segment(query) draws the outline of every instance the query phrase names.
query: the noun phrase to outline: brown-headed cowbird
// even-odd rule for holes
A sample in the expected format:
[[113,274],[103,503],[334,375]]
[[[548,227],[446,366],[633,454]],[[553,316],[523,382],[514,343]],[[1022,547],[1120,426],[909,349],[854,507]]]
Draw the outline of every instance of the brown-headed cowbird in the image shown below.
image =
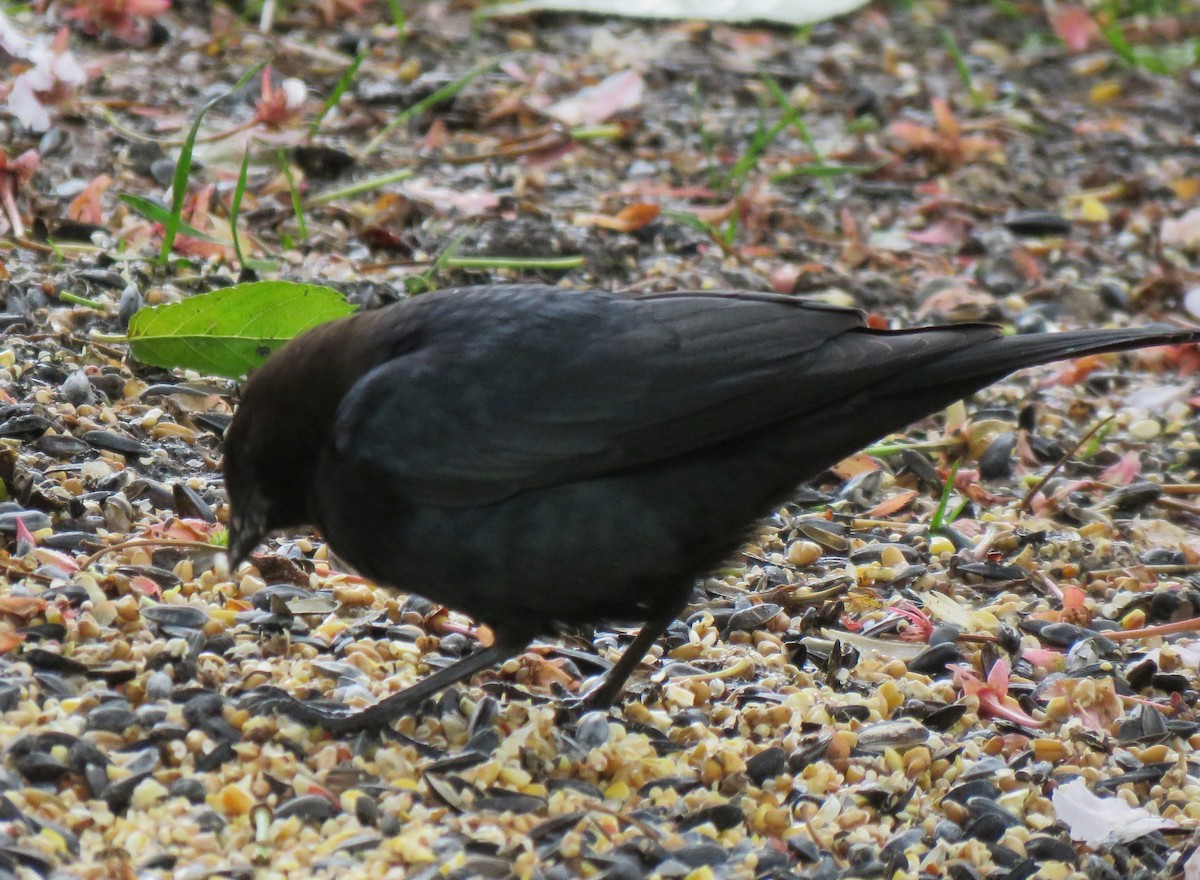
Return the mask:
[[787,499],[795,487],[871,441],[926,416],[1024,366],[1096,352],[1200,340],[1200,332],[1162,327],[1007,336],[993,325],[969,324],[891,331],[868,328],[859,312],[764,293],[680,293],[633,297],[532,285],[446,289],[321,326],[280,348],[248,381],[225,440],[224,469],[231,510],[229,548],[235,566],[271,531],[315,524],[338,555],[376,583],[417,593],[490,625],[495,643],[356,714],[341,714],[292,699],[276,688],[255,693],[250,702],[338,732],[379,727],[455,681],[516,654],[557,625],[636,620],[644,626],[588,700],[593,706],[611,703],[652,644],[685,606],[695,578],[732,554],[759,518]]

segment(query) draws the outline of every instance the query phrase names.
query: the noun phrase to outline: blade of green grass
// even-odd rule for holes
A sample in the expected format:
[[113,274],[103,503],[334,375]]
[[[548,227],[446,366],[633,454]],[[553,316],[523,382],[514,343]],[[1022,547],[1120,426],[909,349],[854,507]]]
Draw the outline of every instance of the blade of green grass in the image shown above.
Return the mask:
[[1111,419],[1102,423],[1101,425],[1095,432],[1087,444],[1080,452],[1079,457],[1083,460],[1089,460],[1095,456],[1099,451],[1104,441],[1114,428],[1115,422]]
[[[810,167],[831,167],[825,161],[825,157],[812,136],[799,111],[793,106],[789,97],[775,79],[768,74],[760,71],[760,78],[780,108],[781,112],[781,124],[786,124],[794,129],[811,152],[814,161]],[[827,174],[812,174],[808,176],[827,178],[834,176],[837,172]],[[826,189],[832,196],[833,188],[831,183],[826,183]]]
[[725,176],[724,183],[738,189],[758,163],[761,157],[782,132],[789,127],[788,119],[782,119],[768,129],[765,123],[765,108],[760,100],[759,118],[747,149],[737,160]]
[[939,30],[940,38],[952,60],[962,83],[968,93],[972,106],[977,110],[981,109],[985,102],[982,95],[975,87],[970,69],[966,63],[962,52],[950,31],[942,26]]
[[579,126],[570,130],[570,137],[576,141],[609,140],[622,137],[625,133],[625,128],[618,124],[607,124],[603,125]]
[[455,96],[474,80],[495,70],[506,61],[519,56],[524,53],[507,53],[472,69],[458,79],[439,89],[427,97],[401,112],[386,125],[367,143],[363,153],[368,156],[378,150],[394,130],[431,107],[441,103]]
[[675,222],[711,237],[717,233],[714,227],[693,213],[687,211],[667,209],[662,211],[660,217]]
[[872,173],[887,165],[886,161],[873,164],[858,164],[818,163],[803,165],[787,171],[777,172],[770,177],[771,182],[779,182],[797,177],[831,178],[841,175],[864,175]]
[[247,145],[244,152],[235,189],[232,196],[229,217],[230,229],[234,250],[240,266],[244,269],[246,265],[246,260],[242,250],[238,228],[238,222],[242,200],[247,186],[249,154],[249,145]]
[[280,147],[277,151],[277,158],[280,169],[284,176],[288,185],[290,197],[294,213],[298,224],[301,237],[303,241],[308,241],[308,231],[303,209],[289,160],[284,150]]
[[249,70],[238,81],[232,89],[213,98],[200,109],[181,148],[174,172],[172,184],[172,201],[170,212],[164,225],[164,233],[158,261],[160,265],[166,265],[182,222],[182,209],[191,168],[194,146],[203,119],[207,112],[220,102],[240,89],[264,69],[268,62],[263,62]]
[[309,197],[305,200],[305,204],[311,207],[330,203],[339,199],[356,195],[410,178],[413,174],[412,169],[402,169],[360,181],[334,190],[329,190]]
[[469,228],[462,231],[440,252],[426,271],[421,274],[404,279],[407,292],[414,295],[435,290],[436,286],[433,281],[435,275],[447,266],[459,246],[474,229]]
[[953,520],[953,516],[947,519],[947,514],[950,498],[954,488],[956,476],[961,464],[961,460],[954,463],[944,484],[942,494],[938,505],[930,519],[928,534],[932,536],[940,532],[943,527]]
[[367,57],[367,52],[364,50],[359,52],[348,67],[343,72],[322,109],[311,124],[308,130],[308,135],[310,139],[315,135],[324,119],[344,94],[351,84],[359,68]]
[[[119,200],[128,205],[136,212],[147,219],[160,224],[165,227],[170,220],[171,214],[169,209],[148,198],[126,193],[118,195]],[[177,221],[176,232],[205,242],[224,245],[229,243],[199,230],[180,219]]]
[[406,16],[399,0],[386,0],[391,16],[393,23],[397,30],[397,46],[403,52],[406,40]]
[[780,107],[784,121],[793,126],[810,151],[817,162],[822,162],[824,157],[811,135],[799,112],[791,103],[790,99],[775,79],[765,72],[760,72],[760,77]]

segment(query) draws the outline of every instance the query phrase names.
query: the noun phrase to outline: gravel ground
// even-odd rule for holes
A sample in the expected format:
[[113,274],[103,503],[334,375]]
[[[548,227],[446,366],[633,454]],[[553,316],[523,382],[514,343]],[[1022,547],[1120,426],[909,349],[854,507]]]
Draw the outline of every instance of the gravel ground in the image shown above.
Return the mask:
[[[280,8],[266,37],[224,7],[190,1],[164,13],[149,5],[72,3],[11,18],[24,35],[64,33],[85,81],[43,95],[48,131],[0,114],[1,184],[13,194],[0,251],[0,537],[0,878],[402,877],[643,878],[1146,878],[1183,876],[1200,826],[1200,647],[1190,629],[1200,610],[1200,491],[1195,348],[1091,358],[1019,374],[823,475],[767,521],[743,554],[704,582],[616,710],[579,715],[569,698],[628,642],[629,629],[560,633],[379,734],[340,739],[240,707],[239,696],[263,683],[360,706],[405,686],[474,647],[472,622],[411,596],[376,590],[329,559],[318,536],[286,536],[232,577],[215,546],[225,514],[218,440],[237,398],[234,382],[136,363],[120,339],[132,311],[259,276],[329,283],[367,307],[425,288],[518,278],[628,290],[703,288],[774,290],[864,308],[879,325],[991,319],[1023,332],[1194,319],[1199,315],[1200,75],[1136,70],[1075,18],[1048,23],[1039,3],[883,3],[804,32],[556,16],[473,22],[469,3],[428,2],[411,9],[404,48],[377,8],[345,0]],[[172,262],[156,261],[164,229],[121,195],[166,201],[180,144],[201,106],[270,59],[268,94],[256,78],[206,115]],[[1139,52],[1188,38],[1200,23],[1168,2],[1157,17],[1125,22],[1124,37]],[[240,217],[245,270],[228,241],[230,207],[244,151],[251,157]],[[308,132],[357,50],[366,57],[340,101]],[[447,100],[419,103],[483,64],[486,70]],[[577,257],[558,267],[505,268],[513,260]]]

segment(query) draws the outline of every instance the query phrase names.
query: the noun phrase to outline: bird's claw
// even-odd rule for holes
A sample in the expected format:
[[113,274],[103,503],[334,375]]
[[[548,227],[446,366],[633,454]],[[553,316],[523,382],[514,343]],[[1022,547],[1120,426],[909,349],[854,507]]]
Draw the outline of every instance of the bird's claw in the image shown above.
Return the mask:
[[614,705],[614,696],[611,692],[612,688],[606,687],[606,679],[602,678],[598,681],[575,695],[561,699],[560,704],[563,710],[572,717],[578,717],[588,712],[609,710]]
[[303,724],[319,727],[335,735],[355,732],[365,728],[357,713],[330,710],[301,701],[279,688],[271,686],[263,686],[247,694],[240,702],[240,706],[257,715],[277,714],[286,716]]

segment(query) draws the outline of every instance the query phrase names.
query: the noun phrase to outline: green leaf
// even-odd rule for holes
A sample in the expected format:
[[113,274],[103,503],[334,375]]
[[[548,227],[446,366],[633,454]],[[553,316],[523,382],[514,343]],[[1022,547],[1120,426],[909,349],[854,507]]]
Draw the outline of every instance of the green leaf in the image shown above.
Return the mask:
[[211,375],[238,379],[263,362],[271,351],[308,329],[355,311],[338,291],[324,286],[278,281],[265,281],[244,284],[197,295],[179,302],[139,310],[130,321],[127,337],[132,355],[144,363],[167,368],[187,368]]
[[[159,223],[165,226],[169,221],[169,210],[151,199],[132,194],[124,193],[118,196],[119,200],[128,205],[140,215],[153,222]],[[225,245],[229,243],[197,229],[181,219],[178,223],[177,231],[198,240],[216,244]]]
[[713,236],[714,230],[712,226],[693,213],[679,210],[662,210],[661,215],[664,219],[668,219],[706,235]]

